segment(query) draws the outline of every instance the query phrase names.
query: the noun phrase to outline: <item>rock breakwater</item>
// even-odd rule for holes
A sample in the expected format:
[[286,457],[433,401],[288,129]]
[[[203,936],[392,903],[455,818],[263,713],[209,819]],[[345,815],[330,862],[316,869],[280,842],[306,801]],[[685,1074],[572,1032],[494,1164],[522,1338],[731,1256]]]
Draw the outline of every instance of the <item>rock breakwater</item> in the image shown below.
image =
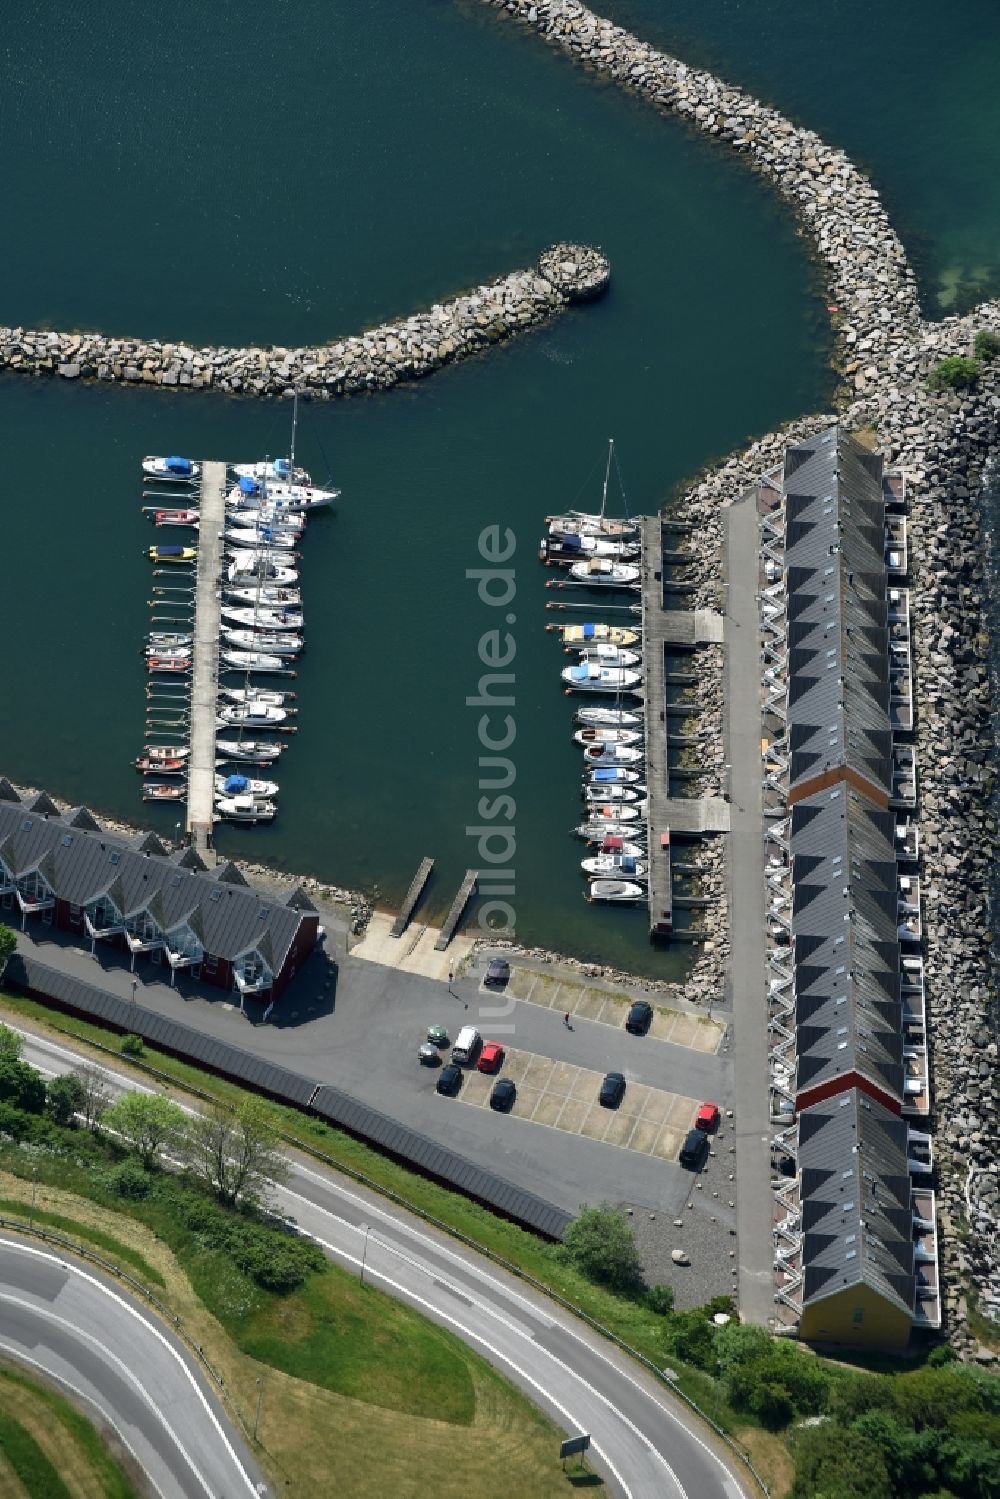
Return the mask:
[[324,400],[384,389],[422,377],[540,325],[571,304],[599,297],[609,284],[610,268],[606,257],[594,247],[565,243],[547,247],[534,268],[518,271],[404,319],[338,341],[305,348],[263,347],[195,347],[179,342],[117,338],[100,334],[0,328],[0,369],[30,375],[218,392],[262,398],[287,396],[296,391],[305,398]]

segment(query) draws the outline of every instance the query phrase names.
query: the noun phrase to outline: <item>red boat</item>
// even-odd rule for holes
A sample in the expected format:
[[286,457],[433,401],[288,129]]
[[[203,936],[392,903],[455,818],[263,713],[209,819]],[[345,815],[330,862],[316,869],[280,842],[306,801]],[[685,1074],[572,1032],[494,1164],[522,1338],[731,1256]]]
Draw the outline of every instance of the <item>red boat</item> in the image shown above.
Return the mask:
[[154,656],[147,658],[147,668],[149,672],[173,673],[189,672],[191,665],[190,656],[177,659],[166,659]]
[[142,793],[143,800],[166,800],[175,801],[183,799],[186,795],[186,788],[183,784],[147,783],[143,784]]
[[183,774],[186,768],[185,760],[179,758],[173,759],[165,759],[146,755],[136,758],[135,767],[140,773],[150,773],[176,775]]
[[190,509],[156,510],[154,517],[154,522],[157,527],[175,525],[197,526],[199,518],[199,513],[197,509]]

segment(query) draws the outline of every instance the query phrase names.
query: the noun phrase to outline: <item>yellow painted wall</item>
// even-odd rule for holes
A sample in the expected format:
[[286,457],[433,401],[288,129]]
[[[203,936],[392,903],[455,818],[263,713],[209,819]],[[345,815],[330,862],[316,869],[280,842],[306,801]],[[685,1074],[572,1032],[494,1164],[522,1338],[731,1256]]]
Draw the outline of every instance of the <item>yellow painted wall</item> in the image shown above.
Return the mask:
[[870,1287],[859,1285],[835,1293],[803,1308],[798,1336],[804,1341],[822,1343],[829,1342],[871,1349],[902,1349],[908,1344],[912,1326],[912,1316],[883,1297]]

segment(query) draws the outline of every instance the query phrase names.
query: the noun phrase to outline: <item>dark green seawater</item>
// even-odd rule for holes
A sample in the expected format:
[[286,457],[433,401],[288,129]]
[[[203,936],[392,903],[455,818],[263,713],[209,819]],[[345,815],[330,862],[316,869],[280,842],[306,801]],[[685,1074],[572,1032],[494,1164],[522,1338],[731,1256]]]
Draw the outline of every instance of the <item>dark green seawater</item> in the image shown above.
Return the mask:
[[[280,820],[270,829],[220,831],[222,848],[399,899],[424,852],[438,859],[431,909],[442,911],[476,851],[464,828],[478,821],[477,714],[464,705],[481,671],[476,642],[496,622],[467,579],[483,526],[500,523],[516,532],[516,910],[520,937],[661,972],[678,972],[684,958],[648,951],[644,914],[587,908],[570,829],[580,819],[579,762],[557,673],[565,658],[544,631],[545,573],[534,558],[542,517],[554,507],[597,496],[605,438],[615,435],[633,510],[663,503],[676,483],[740,441],[829,399],[828,331],[811,268],[779,203],[738,162],[583,72],[472,0],[371,0],[365,4],[180,4],[143,6],[22,7],[5,40],[1,155],[6,207],[0,321],[222,342],[294,343],[342,335],[532,261],[544,243],[574,236],[603,245],[614,266],[610,296],[486,357],[383,396],[307,408],[300,427],[302,461],[344,489],[337,511],[311,521],[302,564],[309,637],[298,680],[300,730],[281,767]],[[130,760],[141,746],[145,679],[138,653],[148,616],[150,531],[139,513],[141,454],[170,451],[236,459],[285,449],[290,411],[275,404],[11,379],[0,382],[4,459],[5,690],[0,705],[0,769],[106,812],[174,830],[169,808],[142,808]],[[672,8],[694,50],[742,82],[767,81],[775,36],[723,3],[706,20],[691,2]],[[781,92],[782,68],[767,92],[864,156],[878,160],[878,130],[863,151],[835,125],[853,38],[829,34],[813,102]],[[658,6],[622,0],[621,17],[654,33]],[[936,10],[909,6],[903,45]],[[935,233],[916,196],[908,208],[927,245]],[[909,85],[896,103],[918,114]]]

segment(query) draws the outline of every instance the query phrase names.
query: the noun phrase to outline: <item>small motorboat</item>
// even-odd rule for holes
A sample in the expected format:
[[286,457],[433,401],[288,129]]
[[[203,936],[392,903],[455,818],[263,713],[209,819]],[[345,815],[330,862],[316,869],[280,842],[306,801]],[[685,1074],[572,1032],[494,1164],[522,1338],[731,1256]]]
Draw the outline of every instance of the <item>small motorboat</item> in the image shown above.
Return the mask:
[[543,537],[539,545],[539,558],[545,562],[574,563],[586,558],[598,558],[624,560],[638,557],[639,544],[618,539],[612,539],[590,534],[566,533],[561,535]]
[[158,656],[148,656],[146,662],[148,672],[160,674],[177,674],[191,671],[191,658],[189,654],[178,658],[162,658]]
[[239,773],[234,773],[226,776],[217,775],[214,780],[215,790],[218,796],[249,795],[255,797],[272,798],[279,793],[279,784],[273,781],[251,778]]
[[615,855],[643,860],[647,860],[648,856],[644,840],[644,829],[633,829],[627,834],[606,832],[598,851],[603,855]]
[[[277,707],[285,707],[289,700],[295,699],[296,695],[295,691],[287,691],[264,689],[255,687],[233,688],[222,686],[220,690],[220,696],[234,703],[252,703],[267,704]],[[295,713],[295,709],[285,708],[289,714]]]
[[626,690],[631,691],[638,687],[642,678],[638,671],[606,666],[599,666],[593,663],[583,663],[564,668],[560,675],[568,690],[617,694]]
[[575,581],[592,586],[605,587],[618,587],[633,586],[637,584],[640,576],[640,567],[636,564],[605,557],[592,557],[573,563],[569,569],[570,575]]
[[143,774],[150,773],[172,775],[181,775],[186,773],[187,767],[185,759],[181,758],[175,758],[155,757],[151,754],[146,754],[137,758],[135,762],[135,769]]
[[268,551],[286,552],[294,550],[298,539],[297,534],[285,533],[269,526],[253,528],[232,525],[228,520],[223,534],[226,545],[230,547],[247,549],[262,548]]
[[611,518],[577,511],[546,517],[550,537],[557,537],[572,534],[624,539],[637,537],[639,529],[638,523],[626,518]]
[[192,480],[197,478],[201,472],[200,465],[186,458],[177,456],[161,457],[147,456],[142,459],[142,471],[147,478],[167,480]]
[[634,667],[642,661],[639,652],[625,649],[607,642],[603,642],[580,648],[578,652],[578,659],[581,664],[593,664],[610,667]]
[[251,607],[235,607],[224,605],[220,609],[224,619],[234,624],[260,630],[286,632],[301,631],[304,626],[304,619],[302,613],[289,610]]
[[586,764],[601,767],[634,764],[643,759],[643,751],[637,747],[618,744],[599,744],[587,746],[584,751]]
[[600,878],[607,877],[634,880],[645,880],[648,875],[648,862],[641,861],[634,856],[616,853],[600,853],[581,860],[581,867],[587,876]]
[[195,561],[197,557],[197,548],[177,545],[164,545],[148,547],[148,557],[155,563],[190,563]]
[[187,793],[185,784],[144,782],[142,789],[142,800],[147,801],[176,801],[183,800]]
[[634,903],[646,898],[643,886],[633,881],[610,878],[599,878],[591,881],[585,896],[590,901],[599,901],[621,903]]
[[296,585],[300,579],[296,569],[253,550],[242,550],[231,552],[225,576],[229,582],[247,586],[257,581],[265,582],[275,586]]
[[199,513],[197,509],[190,509],[157,510],[154,514],[154,523],[157,527],[166,526],[192,526],[197,527],[199,523]]
[[[640,836],[643,830],[640,824],[637,810],[630,807],[604,808],[600,809],[591,807],[589,811],[592,820],[575,827],[574,834],[590,844],[602,845],[609,836],[630,839]],[[617,816],[617,821],[612,817],[605,821],[595,820],[594,815],[597,811],[606,811]],[[628,813],[635,813],[635,820],[631,824],[623,819]]]
[[592,726],[578,730],[573,734],[574,742],[583,746],[614,745],[630,746],[642,743],[643,735],[639,730],[606,726]]
[[269,462],[245,463],[232,465],[232,472],[239,478],[247,477],[253,480],[270,482],[293,483],[298,485],[311,486],[312,482],[311,477],[307,471],[300,467],[292,468],[289,458],[279,458]]
[[269,821],[274,818],[277,809],[272,802],[247,795],[239,795],[231,797],[216,797],[215,803],[217,815],[227,820],[253,824],[262,821]]
[[644,721],[642,712],[618,707],[612,708],[593,706],[587,706],[578,710],[575,716],[575,722],[586,728],[642,729]]
[[588,784],[583,789],[584,800],[593,803],[619,802],[632,803],[639,807],[645,807],[646,786],[602,783],[600,784]]
[[637,629],[600,623],[585,623],[577,625],[550,624],[545,625],[547,630],[560,632],[563,645],[570,647],[584,647],[600,642],[604,642],[623,647],[635,645],[640,641],[640,634]]
[[260,651],[230,650],[221,650],[220,655],[220,671],[257,672],[267,674],[295,675],[294,670],[288,666],[288,658]]
[[227,645],[239,650],[265,652],[272,655],[293,656],[303,650],[304,642],[301,636],[292,634],[280,634],[276,632],[257,632],[245,629],[223,630],[223,639]]
[[[587,807],[588,822],[581,827],[604,826],[605,833],[618,830],[610,828],[612,823],[635,823],[641,820],[642,814],[638,807],[615,804],[594,804]],[[575,830],[582,836],[580,827]]]
[[[264,729],[285,726],[288,715],[284,708],[251,702],[227,706],[218,711],[217,723],[222,727],[239,726]],[[293,732],[293,726],[288,726],[284,731]]]
[[147,636],[154,654],[161,649],[171,649],[186,646],[190,647],[193,643],[193,636],[189,634],[166,632],[152,632]]
[[594,786],[637,785],[641,778],[641,772],[634,769],[622,767],[601,767],[587,772],[586,779],[586,784]]
[[296,588],[287,588],[266,583],[259,583],[255,585],[235,586],[228,585],[224,586],[224,595],[227,600],[240,605],[263,605],[269,608],[296,608],[301,606],[301,591]]
[[191,751],[187,745],[166,745],[146,744],[144,751],[151,759],[186,759]]
[[246,739],[231,739],[216,738],[216,749],[218,754],[236,762],[262,764],[275,759],[285,750],[286,744],[273,741]]
[[148,644],[143,650],[147,658],[156,657],[164,661],[175,660],[191,660],[192,648],[190,644],[181,644],[169,646],[157,644]]

